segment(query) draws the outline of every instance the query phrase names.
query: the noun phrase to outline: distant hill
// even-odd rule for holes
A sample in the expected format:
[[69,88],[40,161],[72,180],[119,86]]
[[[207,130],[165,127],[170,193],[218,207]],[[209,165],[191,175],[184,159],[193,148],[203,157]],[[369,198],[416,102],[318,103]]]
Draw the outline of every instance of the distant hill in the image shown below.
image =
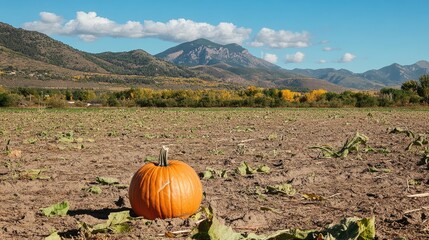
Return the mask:
[[82,52],[53,39],[42,33],[15,28],[7,24],[0,23],[0,45],[12,50],[32,59],[69,69],[88,72],[107,73],[108,71],[91,61],[87,59],[87,53]]
[[417,80],[422,74],[429,74],[429,62],[425,61],[420,61],[411,65],[394,64],[376,70],[372,70],[361,73],[356,73],[343,69],[338,70],[331,68],[311,70],[313,69],[293,69],[292,72],[303,75],[316,78],[323,79],[335,84],[348,88],[361,89],[365,90],[374,89],[380,89],[384,87],[397,87],[407,80]]
[[309,69],[293,69],[292,72],[306,76],[312,77],[325,80],[337,85],[342,86],[346,88],[359,89],[367,90],[372,89],[379,89],[385,87],[385,85],[380,83],[374,82],[370,80],[364,78],[350,71],[344,69],[336,70],[332,68],[328,68],[324,69],[319,69],[315,70]]
[[236,44],[221,45],[205,39],[197,39],[197,40],[180,44],[154,56],[178,65],[193,67],[191,68],[222,79],[227,82],[243,85],[253,85],[265,87],[290,88],[297,90],[302,90],[322,88],[332,91],[339,91],[344,90],[344,88],[326,81],[300,75],[281,68],[276,65],[254,56],[241,46]]
[[[148,53],[143,50],[135,50],[127,52],[106,52],[92,55],[96,57],[90,59],[99,65],[113,73],[119,74],[134,75],[159,76],[160,75],[164,76],[181,77],[195,77],[196,73],[186,68],[174,65],[168,62],[160,60],[154,57]],[[106,61],[104,62],[97,59],[99,59]],[[105,64],[107,62],[111,64]]]
[[171,77],[194,77],[197,75],[189,70],[178,67],[165,61],[161,61],[142,50],[137,50],[129,52],[117,53],[106,52],[108,53],[93,54],[80,51],[53,39],[46,35],[38,32],[14,28],[8,24],[0,23],[0,45],[6,48],[21,54],[29,58],[68,69],[92,73],[104,73],[153,76],[160,75]]
[[417,80],[421,75],[425,74],[429,74],[429,61],[420,61],[416,63],[411,65],[402,65],[395,63],[391,65],[381,68],[377,70],[371,70],[359,75],[369,80],[389,86],[401,85],[404,82],[408,80]]

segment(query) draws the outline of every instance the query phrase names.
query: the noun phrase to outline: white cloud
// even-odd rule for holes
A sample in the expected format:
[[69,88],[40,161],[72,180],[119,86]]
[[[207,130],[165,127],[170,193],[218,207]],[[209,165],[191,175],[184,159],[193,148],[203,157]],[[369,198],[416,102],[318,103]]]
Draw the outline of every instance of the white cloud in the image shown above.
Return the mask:
[[272,48],[303,48],[309,46],[309,40],[310,36],[308,32],[302,32],[300,33],[288,31],[283,30],[277,31],[267,28],[262,28],[257,35],[254,40],[251,44],[251,46],[256,47],[261,47],[266,46]]
[[340,48],[326,47],[325,46],[322,50],[327,52],[336,51],[340,50]]
[[356,57],[356,56],[350,53],[345,53],[342,57],[338,62],[344,63],[353,61]]
[[22,26],[26,29],[38,31],[48,34],[69,35],[78,35],[82,40],[89,41],[93,41],[100,37],[146,38],[151,37],[177,42],[194,40],[198,38],[205,38],[220,43],[236,43],[240,44],[248,38],[252,29],[242,27],[238,27],[231,23],[222,22],[217,25],[213,25],[202,22],[196,22],[182,18],[169,20],[168,22],[158,22],[147,20],[142,23],[134,21],[129,21],[124,24],[117,23],[107,18],[97,16],[97,12],[76,12],[76,18],[65,23],[63,18],[53,13],[44,12],[40,13],[40,20],[26,23]]
[[264,60],[274,64],[277,62],[278,58],[276,54],[271,54],[267,53],[265,54],[264,54],[263,58]]
[[299,63],[303,61],[305,56],[305,54],[301,52],[296,52],[295,54],[291,55],[286,55],[286,63]]
[[24,29],[39,31],[48,34],[60,34],[62,33],[61,28],[62,28],[63,18],[53,13],[45,12],[41,12],[39,13],[40,17],[39,21],[28,22],[24,24]]
[[238,27],[231,23],[221,22],[216,26],[206,23],[195,22],[191,20],[187,20],[182,18],[180,19],[173,19],[165,23],[161,22],[147,21],[144,22],[144,31],[147,36],[154,36],[166,40],[177,42],[188,41],[200,38],[205,38],[220,43],[236,43],[240,44],[249,37],[251,29],[240,27]]
[[324,64],[328,62],[324,59],[322,59],[317,62],[320,64]]
[[63,20],[63,18],[52,13],[46,12],[42,12],[38,15],[40,15],[41,19],[42,22],[47,23],[61,23]]

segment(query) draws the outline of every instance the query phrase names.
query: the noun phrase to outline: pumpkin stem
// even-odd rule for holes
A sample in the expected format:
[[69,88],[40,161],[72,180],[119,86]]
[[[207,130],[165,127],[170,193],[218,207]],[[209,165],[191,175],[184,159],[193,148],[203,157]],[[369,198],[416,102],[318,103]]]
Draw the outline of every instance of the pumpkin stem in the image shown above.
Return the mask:
[[159,157],[159,161],[158,166],[168,166],[168,149],[169,151],[168,147],[164,146],[162,146]]

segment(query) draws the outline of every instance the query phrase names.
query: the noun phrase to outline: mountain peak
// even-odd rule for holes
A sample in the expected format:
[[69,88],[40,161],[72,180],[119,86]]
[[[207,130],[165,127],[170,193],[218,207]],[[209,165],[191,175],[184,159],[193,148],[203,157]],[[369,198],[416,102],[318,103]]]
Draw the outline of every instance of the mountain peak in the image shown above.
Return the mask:
[[264,60],[253,56],[243,47],[235,43],[228,44],[224,45],[213,42],[203,38],[192,41],[183,43],[158,54],[155,56],[161,59],[180,65],[188,66],[211,65],[221,64],[236,67],[244,67],[268,69],[277,69],[279,67]]

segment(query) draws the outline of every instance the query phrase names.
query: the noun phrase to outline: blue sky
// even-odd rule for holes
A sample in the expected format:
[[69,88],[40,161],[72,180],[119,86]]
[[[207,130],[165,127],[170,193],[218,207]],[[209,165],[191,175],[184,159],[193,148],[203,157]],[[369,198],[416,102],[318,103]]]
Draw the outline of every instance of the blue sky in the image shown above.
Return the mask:
[[201,37],[220,43],[239,43],[257,57],[262,57],[286,69],[301,68],[342,68],[357,72],[380,68],[395,63],[406,65],[421,60],[429,60],[429,19],[427,15],[429,0],[267,0],[263,1],[255,0],[186,0],[174,1],[160,0],[154,1],[132,0],[123,1],[103,0],[17,0],[3,3],[0,9],[0,21],[19,27],[42,32],[75,48],[90,52],[142,50],[155,54],[175,45]]

